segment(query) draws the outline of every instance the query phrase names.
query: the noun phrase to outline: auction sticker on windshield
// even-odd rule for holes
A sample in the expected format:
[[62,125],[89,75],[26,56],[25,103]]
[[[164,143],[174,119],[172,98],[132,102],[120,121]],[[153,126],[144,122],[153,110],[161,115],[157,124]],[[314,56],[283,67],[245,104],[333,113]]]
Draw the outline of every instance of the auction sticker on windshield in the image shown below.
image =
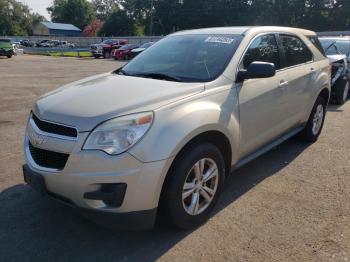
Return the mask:
[[219,37],[211,36],[207,38],[206,38],[205,42],[214,43],[216,43],[231,44],[235,41],[234,40],[233,38],[223,37]]

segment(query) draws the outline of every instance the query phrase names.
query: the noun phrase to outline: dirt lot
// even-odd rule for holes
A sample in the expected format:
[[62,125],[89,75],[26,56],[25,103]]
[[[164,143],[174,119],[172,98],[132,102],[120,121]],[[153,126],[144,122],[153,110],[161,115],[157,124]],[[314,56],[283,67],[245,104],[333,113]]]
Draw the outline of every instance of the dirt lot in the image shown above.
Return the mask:
[[341,107],[330,106],[324,131],[318,143],[311,145],[304,144],[295,139],[288,141],[262,157],[235,172],[229,180],[226,189],[218,207],[209,222],[197,230],[190,232],[176,231],[161,223],[154,231],[144,232],[132,232],[112,231],[101,228],[82,218],[73,211],[38,195],[23,183],[21,168],[23,162],[22,147],[22,140],[27,116],[34,101],[42,94],[71,81],[93,74],[112,70],[118,66],[117,62],[103,60],[21,56],[11,59],[0,59],[0,191],[0,261],[114,261],[123,260],[150,261],[158,259],[166,261],[310,261],[350,261],[350,103]]

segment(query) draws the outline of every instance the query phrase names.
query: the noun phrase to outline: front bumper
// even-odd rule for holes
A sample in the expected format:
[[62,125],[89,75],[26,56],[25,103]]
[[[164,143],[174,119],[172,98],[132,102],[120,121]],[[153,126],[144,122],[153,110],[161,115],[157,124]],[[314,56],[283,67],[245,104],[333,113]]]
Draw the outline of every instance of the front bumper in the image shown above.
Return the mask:
[[103,50],[101,49],[93,49],[95,50],[91,50],[89,51],[93,54],[91,55],[101,55],[102,57],[103,53]]
[[148,229],[153,227],[156,219],[157,212],[156,208],[149,210],[121,213],[103,212],[99,212],[92,209],[82,208],[75,205],[71,200],[61,196],[53,193],[47,190],[45,181],[43,176],[31,170],[28,165],[23,165],[23,174],[25,182],[29,184],[32,187],[38,192],[44,195],[47,195],[51,198],[70,207],[75,208],[79,211],[80,214],[100,225],[105,227],[117,229],[122,229],[139,230]]
[[[141,211],[142,217],[149,216],[153,218],[157,208],[164,179],[170,164],[170,159],[148,163],[143,163],[130,154],[126,153],[115,156],[111,156],[101,151],[83,151],[81,149],[89,133],[79,133],[76,140],[65,140],[61,137],[53,136],[39,130],[33,121],[29,121],[27,127],[24,144],[26,167],[27,172],[35,173],[42,177],[45,185],[44,192],[57,199],[65,200],[63,202],[68,203],[72,206],[81,208],[86,213],[92,213],[92,216],[99,212],[105,213],[108,217],[120,216],[124,217],[128,214],[137,214]],[[47,168],[40,166],[33,160],[29,146],[29,143],[41,149],[70,154],[63,170],[56,170]],[[111,203],[98,197],[98,193],[111,185],[118,185],[122,184],[126,187],[125,191],[122,195],[120,203],[116,204],[118,201]],[[38,138],[41,143],[37,143]]]

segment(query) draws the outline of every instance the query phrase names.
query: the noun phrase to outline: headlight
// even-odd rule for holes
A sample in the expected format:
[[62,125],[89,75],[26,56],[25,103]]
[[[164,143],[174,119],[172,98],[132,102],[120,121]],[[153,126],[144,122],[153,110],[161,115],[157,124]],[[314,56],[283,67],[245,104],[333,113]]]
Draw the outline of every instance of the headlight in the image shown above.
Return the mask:
[[144,113],[134,114],[116,118],[103,123],[96,127],[91,133],[88,137],[83,147],[84,150],[101,150],[109,154],[114,155],[120,154],[126,151],[138,142],[145,134],[149,129],[153,121],[153,113],[151,112]]

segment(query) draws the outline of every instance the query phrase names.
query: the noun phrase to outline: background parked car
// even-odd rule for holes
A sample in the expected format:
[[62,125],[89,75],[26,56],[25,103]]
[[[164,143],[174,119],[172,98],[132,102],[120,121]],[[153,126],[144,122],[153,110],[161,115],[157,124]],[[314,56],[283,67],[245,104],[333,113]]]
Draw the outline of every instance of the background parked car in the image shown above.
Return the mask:
[[321,39],[321,43],[330,62],[331,66],[332,78],[331,82],[332,86],[331,97],[331,102],[341,105],[345,103],[348,97],[349,93],[349,84],[350,76],[348,68],[348,54],[350,45],[350,41],[343,40],[339,40],[339,38],[325,38]]
[[96,58],[102,57],[106,58],[110,58],[111,56],[112,50],[117,49],[118,49],[122,46],[128,44],[128,40],[118,39],[108,39],[99,44],[95,44],[91,45],[90,52],[91,50],[92,55]]
[[131,59],[132,55],[131,54],[132,50],[137,48],[140,46],[133,44],[128,44],[123,46],[118,49],[113,50],[112,55],[116,60],[127,60]]
[[75,44],[71,43],[70,43],[67,41],[59,41],[58,45],[57,45],[58,47],[67,48],[74,48],[75,46]]
[[149,43],[145,43],[139,47],[132,50],[131,53],[131,58],[133,58],[137,56],[137,55],[141,53],[145,50],[150,47],[155,43],[153,42],[147,42]]
[[27,39],[24,39],[20,41],[20,45],[26,47],[32,47],[36,44],[34,42]]
[[43,47],[43,43],[44,45],[45,43],[51,41],[48,39],[44,39],[42,40],[38,40],[35,45],[37,47]]
[[50,40],[48,41],[47,41],[41,44],[41,47],[45,47],[49,48],[58,46],[60,42],[59,40]]
[[12,57],[14,53],[13,51],[13,47],[10,39],[0,39],[0,56],[8,56],[6,57],[10,58]]
[[347,58],[348,63],[350,63],[350,38],[346,37],[323,37],[319,39],[325,49],[333,44],[335,46],[327,50],[327,55],[335,55],[341,53],[339,54],[344,54]]

